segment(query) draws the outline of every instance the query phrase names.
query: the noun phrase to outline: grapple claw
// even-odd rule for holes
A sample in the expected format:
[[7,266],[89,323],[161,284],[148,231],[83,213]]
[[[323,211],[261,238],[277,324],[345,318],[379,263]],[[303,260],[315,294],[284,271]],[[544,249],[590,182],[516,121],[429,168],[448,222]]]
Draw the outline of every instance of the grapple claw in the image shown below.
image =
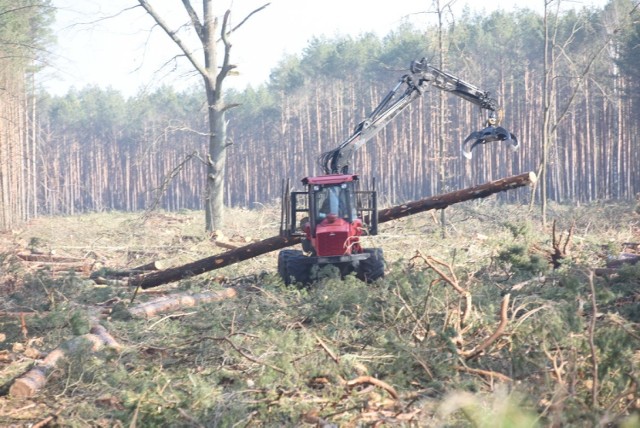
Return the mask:
[[494,142],[501,142],[503,141],[508,143],[512,150],[517,150],[519,146],[519,143],[515,135],[511,133],[504,128],[498,126],[490,125],[480,131],[474,131],[465,139],[462,145],[462,152],[464,157],[468,159],[472,159],[472,151],[476,146]]

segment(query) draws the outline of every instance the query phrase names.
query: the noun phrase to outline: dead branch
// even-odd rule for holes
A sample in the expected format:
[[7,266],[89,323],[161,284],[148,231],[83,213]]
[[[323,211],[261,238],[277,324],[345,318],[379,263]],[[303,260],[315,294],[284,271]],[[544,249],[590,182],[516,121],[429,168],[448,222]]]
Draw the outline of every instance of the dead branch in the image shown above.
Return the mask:
[[150,213],[156,210],[160,203],[162,198],[173,179],[182,171],[187,163],[193,158],[197,155],[197,152],[193,152],[184,159],[165,176],[162,182],[159,187],[155,189],[155,195],[153,200],[141,218],[145,219],[149,217]]
[[360,376],[356,378],[345,382],[345,386],[352,388],[356,386],[364,384],[368,384],[376,386],[383,389],[388,392],[391,397],[396,400],[400,397],[393,387],[387,383],[376,378],[369,376]]
[[239,28],[253,15],[264,9],[272,3],[268,2],[256,9],[249,13],[241,22],[231,29],[231,32],[234,32]]
[[215,302],[237,297],[237,292],[235,288],[225,288],[224,290],[218,291],[212,291],[194,294],[178,294],[166,296],[158,299],[143,303],[129,309],[130,314],[134,317],[139,318],[145,317],[149,318],[157,315],[163,313],[207,303]]
[[314,335],[319,345],[336,364],[339,364],[340,361],[338,356],[330,349],[328,347],[324,342],[318,335],[314,333]]
[[285,371],[280,368],[264,362],[259,360],[256,358],[249,355],[240,349],[229,337],[225,337],[223,340],[227,343],[237,352],[242,356],[250,361],[255,363],[261,365],[268,367],[284,375]]
[[502,335],[505,329],[508,322],[508,318],[507,314],[510,298],[510,294],[506,294],[503,298],[500,311],[500,321],[494,333],[483,342],[479,345],[473,349],[468,351],[459,351],[459,354],[468,360],[475,357],[481,353],[494,342]]
[[403,303],[404,307],[411,316],[415,322],[412,332],[412,336],[422,343],[429,329],[424,325],[422,318],[417,316],[412,308],[401,295],[400,291],[396,289],[392,293]]
[[566,389],[566,383],[562,375],[564,371],[565,367],[568,363],[562,359],[562,351],[559,350],[555,353],[560,357],[556,359],[556,355],[552,355],[546,347],[547,346],[543,346],[543,351],[545,355],[549,360],[552,364],[553,375],[554,375],[559,385],[561,385],[563,389]]
[[511,382],[514,380],[509,377],[501,373],[497,372],[484,370],[480,369],[476,369],[464,366],[455,366],[455,369],[458,371],[479,375],[493,379],[495,378],[504,382]]
[[[451,286],[465,301],[464,308],[460,312],[457,329],[459,333],[463,326],[467,325],[472,309],[472,296],[470,292],[466,290],[460,285],[454,270],[452,266],[447,263],[430,256],[424,256],[420,251],[416,251],[416,255],[410,260],[412,262],[416,259],[420,259],[442,279],[445,282]],[[447,268],[448,274],[443,271],[441,267]]]
[[615,275],[616,275],[620,272],[619,268],[596,268],[595,270],[594,268],[594,273],[596,276],[603,277],[609,277]]
[[[459,282],[451,265],[445,262],[438,260],[431,256],[424,256],[420,251],[416,251],[416,255],[409,261],[412,261],[417,258],[418,258],[424,261],[426,265],[439,275],[443,280],[454,288],[456,292],[462,296],[467,296],[465,295],[469,293],[459,285]],[[448,276],[440,267],[444,267],[448,270],[449,274]]]
[[[614,398],[611,401],[609,405],[606,410],[607,413],[610,413],[613,409],[621,400],[625,399],[633,402],[634,400],[629,400],[630,395],[634,399],[637,397],[638,389],[638,384],[636,379],[632,376],[628,375],[631,380],[631,385],[626,389],[619,394]],[[602,423],[601,426],[606,426],[607,424]]]
[[66,407],[62,406],[53,414],[52,414],[31,426],[31,428],[42,428],[46,427],[60,415],[65,408]]

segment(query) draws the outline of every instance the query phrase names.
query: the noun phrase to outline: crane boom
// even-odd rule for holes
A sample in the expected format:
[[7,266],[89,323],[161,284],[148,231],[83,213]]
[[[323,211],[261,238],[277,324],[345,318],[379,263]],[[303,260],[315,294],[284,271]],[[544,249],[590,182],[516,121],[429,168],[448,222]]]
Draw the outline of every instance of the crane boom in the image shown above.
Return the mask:
[[[335,149],[322,154],[319,159],[319,163],[326,174],[348,173],[349,164],[354,152],[375,136],[394,118],[425,92],[430,85],[442,90],[452,93],[484,109],[491,111],[489,122],[490,126],[481,131],[474,132],[465,140],[465,144],[476,140],[472,146],[493,141],[510,141],[514,147],[518,146],[516,137],[503,128],[494,126],[496,119],[495,113],[498,109],[497,101],[489,96],[489,92],[483,91],[475,86],[461,79],[432,66],[424,59],[412,62],[409,73],[402,76],[398,82],[366,119],[359,123],[352,134]],[[470,157],[470,151],[465,151],[463,146],[463,152],[466,157]]]

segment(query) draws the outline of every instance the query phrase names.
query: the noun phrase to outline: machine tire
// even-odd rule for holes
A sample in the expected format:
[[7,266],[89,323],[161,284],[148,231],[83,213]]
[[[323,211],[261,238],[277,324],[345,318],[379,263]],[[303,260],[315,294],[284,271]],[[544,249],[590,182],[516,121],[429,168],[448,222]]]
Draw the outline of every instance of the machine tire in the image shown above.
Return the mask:
[[362,251],[371,255],[370,257],[359,262],[357,277],[364,282],[371,283],[385,276],[384,275],[385,266],[383,252],[382,248],[369,248]]
[[311,281],[311,275],[312,259],[304,255],[303,251],[297,250],[283,250],[279,253],[278,262],[278,272],[286,285],[290,285],[299,283],[306,287]]
[[306,288],[312,281],[312,268],[314,265],[313,258],[304,255],[303,251],[299,251],[298,254],[292,255],[287,262],[287,268],[289,276],[289,284],[299,284]]
[[288,272],[287,263],[288,259],[297,253],[299,253],[299,251],[288,249],[286,249],[279,252],[277,265],[278,271],[279,276],[282,278],[286,285],[289,285],[290,280],[290,276]]

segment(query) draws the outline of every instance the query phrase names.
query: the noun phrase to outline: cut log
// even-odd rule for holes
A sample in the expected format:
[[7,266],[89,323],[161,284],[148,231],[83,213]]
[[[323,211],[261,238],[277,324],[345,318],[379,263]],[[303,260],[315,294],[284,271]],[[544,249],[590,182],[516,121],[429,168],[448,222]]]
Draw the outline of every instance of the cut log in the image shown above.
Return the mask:
[[97,336],[102,342],[106,346],[117,351],[122,351],[122,345],[115,340],[111,334],[107,331],[105,327],[98,323],[94,323],[90,331],[91,334]]
[[[301,237],[290,237],[274,236],[261,241],[249,244],[229,251],[180,266],[131,278],[130,284],[144,289],[154,287],[204,273],[300,243]],[[536,176],[534,172],[527,173],[498,180],[477,186],[437,196],[432,197],[382,210],[378,212],[379,224],[411,215],[431,210],[445,208],[453,204],[486,197],[501,192],[536,183]]]
[[213,270],[256,257],[270,252],[294,245],[301,242],[301,237],[289,237],[275,236],[259,242],[250,244],[227,252],[202,259],[180,266],[135,277],[130,280],[130,284],[134,286],[139,286],[144,289],[150,288],[172,282],[198,275]]
[[132,269],[130,270],[136,273],[140,271],[154,271],[166,269],[169,265],[168,261],[161,260],[158,260],[154,261]]
[[618,257],[614,259],[607,261],[606,266],[609,268],[619,268],[625,265],[634,265],[640,261],[640,255],[635,254],[631,253],[620,253]]
[[69,353],[78,352],[84,348],[81,347],[88,346],[92,353],[102,349],[105,345],[119,351],[121,347],[102,325],[94,324],[90,333],[74,337],[49,353],[41,363],[35,366],[26,373],[14,381],[9,391],[10,395],[16,397],[31,397],[44,387],[47,381],[48,374],[53,370],[60,360]]
[[131,315],[138,318],[148,318],[163,313],[174,311],[181,308],[192,307],[202,304],[219,301],[226,299],[235,298],[237,294],[236,290],[232,288],[227,288],[221,291],[212,291],[195,294],[179,294],[168,296],[144,303],[129,309]]
[[[537,179],[535,172],[529,172],[523,174],[502,179],[476,186],[444,194],[423,199],[378,211],[378,222],[382,223],[416,214],[430,210],[443,209],[451,205],[475,199],[485,198],[494,194],[505,191],[534,184]],[[366,224],[369,219],[365,219]]]

